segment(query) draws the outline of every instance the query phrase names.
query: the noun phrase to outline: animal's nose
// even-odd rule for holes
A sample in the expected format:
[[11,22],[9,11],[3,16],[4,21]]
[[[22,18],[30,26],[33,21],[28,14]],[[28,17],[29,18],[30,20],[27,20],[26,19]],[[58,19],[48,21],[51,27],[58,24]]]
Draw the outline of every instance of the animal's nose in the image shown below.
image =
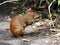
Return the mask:
[[40,17],[41,16],[37,15],[34,17],[36,19]]

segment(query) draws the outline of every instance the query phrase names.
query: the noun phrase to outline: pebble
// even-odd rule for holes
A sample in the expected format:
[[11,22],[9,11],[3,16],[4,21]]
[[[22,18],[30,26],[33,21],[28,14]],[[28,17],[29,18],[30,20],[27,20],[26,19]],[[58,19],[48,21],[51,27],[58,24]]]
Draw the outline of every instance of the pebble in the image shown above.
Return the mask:
[[22,41],[29,42],[30,40],[25,38],[21,40],[24,40]]

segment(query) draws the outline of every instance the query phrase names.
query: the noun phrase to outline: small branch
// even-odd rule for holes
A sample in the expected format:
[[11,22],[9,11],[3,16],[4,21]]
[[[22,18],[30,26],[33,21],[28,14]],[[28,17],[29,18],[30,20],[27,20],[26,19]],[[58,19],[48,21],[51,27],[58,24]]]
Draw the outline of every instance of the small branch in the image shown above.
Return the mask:
[[27,0],[25,0],[23,4],[23,6],[29,1]]
[[53,20],[52,19],[52,15],[50,9],[52,5],[56,0],[53,0],[48,7],[50,18],[53,25],[54,26]]
[[40,0],[40,5],[42,2],[42,0]]
[[1,3],[0,4],[0,5],[4,4],[8,2],[15,2],[13,1],[5,1]]
[[49,4],[50,4],[48,0],[45,1]]

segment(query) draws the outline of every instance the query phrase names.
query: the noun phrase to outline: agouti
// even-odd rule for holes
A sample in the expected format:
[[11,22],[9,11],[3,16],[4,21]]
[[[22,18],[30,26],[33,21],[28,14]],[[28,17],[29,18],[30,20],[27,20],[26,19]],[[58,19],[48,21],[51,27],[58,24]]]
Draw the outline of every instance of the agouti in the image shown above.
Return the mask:
[[[19,37],[17,36],[22,35],[26,26],[32,24],[32,20],[35,18],[39,17],[39,15],[37,15],[37,13],[30,10],[25,14],[26,15],[20,16],[18,15],[13,17],[10,23],[10,30],[12,34],[16,37]],[[31,13],[28,12],[31,11]]]

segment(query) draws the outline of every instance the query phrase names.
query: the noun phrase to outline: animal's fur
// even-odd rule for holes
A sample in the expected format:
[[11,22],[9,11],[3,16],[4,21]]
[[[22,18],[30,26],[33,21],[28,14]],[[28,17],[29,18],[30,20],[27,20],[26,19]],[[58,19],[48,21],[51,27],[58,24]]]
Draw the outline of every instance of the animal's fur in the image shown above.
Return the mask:
[[27,25],[32,24],[32,19],[33,21],[34,17],[38,16],[34,14],[35,15],[29,15],[27,14],[23,16],[14,16],[11,21],[10,24],[10,29],[12,33],[15,37],[18,37],[20,34],[21,36],[24,31],[24,29]]

